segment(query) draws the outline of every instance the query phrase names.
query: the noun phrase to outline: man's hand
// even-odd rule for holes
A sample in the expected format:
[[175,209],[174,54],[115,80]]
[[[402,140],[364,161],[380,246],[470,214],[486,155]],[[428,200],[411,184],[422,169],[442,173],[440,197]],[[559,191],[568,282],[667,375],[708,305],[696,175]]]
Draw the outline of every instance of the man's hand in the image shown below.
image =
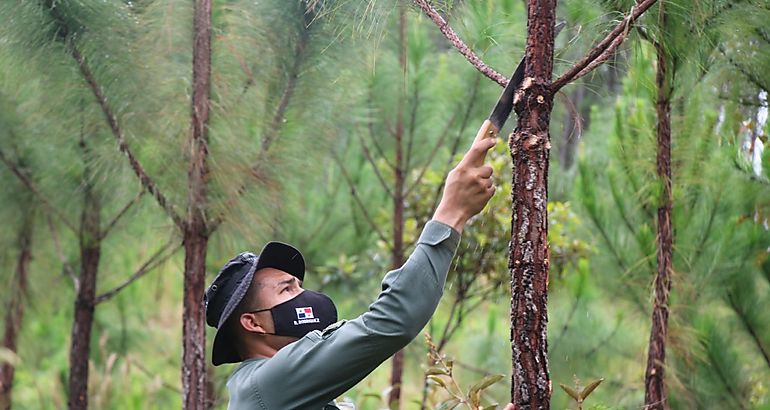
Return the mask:
[[514,410],[514,408],[513,404],[510,404],[510,403],[502,410]]
[[460,162],[447,176],[443,196],[434,214],[433,219],[451,226],[461,233],[467,220],[481,211],[496,191],[491,178],[493,171],[491,167],[483,164],[487,153],[497,142],[497,138],[481,138],[474,141],[473,145]]

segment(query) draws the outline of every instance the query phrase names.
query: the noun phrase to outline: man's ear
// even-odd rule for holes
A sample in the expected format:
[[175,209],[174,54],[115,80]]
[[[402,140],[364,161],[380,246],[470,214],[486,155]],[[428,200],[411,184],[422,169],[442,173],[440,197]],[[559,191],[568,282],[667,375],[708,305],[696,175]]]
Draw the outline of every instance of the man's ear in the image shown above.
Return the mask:
[[264,318],[260,317],[257,313],[244,313],[239,316],[240,325],[245,331],[255,333],[270,333],[267,328],[267,324]]

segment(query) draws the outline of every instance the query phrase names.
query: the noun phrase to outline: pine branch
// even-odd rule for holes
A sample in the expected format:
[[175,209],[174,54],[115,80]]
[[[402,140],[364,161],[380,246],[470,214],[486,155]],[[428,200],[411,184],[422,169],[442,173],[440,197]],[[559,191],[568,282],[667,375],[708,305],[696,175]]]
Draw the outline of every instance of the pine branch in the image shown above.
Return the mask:
[[146,172],[126,143],[124,133],[105,96],[97,82],[85,58],[80,52],[74,43],[69,39],[70,33],[68,23],[61,15],[54,1],[46,1],[44,5],[58,27],[57,33],[58,39],[64,43],[69,50],[70,54],[77,63],[81,74],[91,90],[105,116],[112,133],[117,140],[120,151],[126,155],[132,168],[142,184],[156,199],[159,204],[179,228],[184,228],[184,223],[170,202],[166,198]]
[[585,75],[605,61],[610,57],[625,38],[634,22],[648,9],[657,1],[655,0],[640,0],[634,6],[624,19],[618,23],[614,29],[601,41],[594,46],[582,59],[577,62],[566,72],[551,84],[551,92],[554,93],[567,84]]
[[[610,238],[604,226],[598,218],[599,217],[591,212],[588,212],[589,218],[600,233],[601,236],[619,268],[625,272],[629,272],[631,270]],[[632,300],[641,313],[645,311],[645,305],[639,298],[637,294],[629,284],[622,280],[622,286],[630,291]]]
[[[476,76],[467,105],[459,128],[457,134],[452,142],[452,146],[443,174],[444,176],[448,174],[454,164],[455,159],[454,158],[459,151],[460,147],[460,143],[464,134],[463,133],[469,122],[474,107],[476,103],[481,77]],[[436,188],[431,209],[436,209],[441,198],[441,193],[444,186],[444,181],[436,187]]]
[[732,397],[742,410],[748,409],[747,408],[741,399],[742,395],[737,392],[733,389],[733,381],[728,379],[723,372],[723,370],[720,365],[714,361],[712,356],[711,360],[710,371],[713,371],[718,377],[720,381],[724,386],[730,395]]
[[336,154],[332,154],[332,158],[339,167],[350,189],[351,194],[367,222],[377,235],[381,241],[385,243],[390,249],[390,243],[370,216],[357,191],[356,185],[350,176],[339,158]]
[[126,204],[110,221],[102,230],[100,234],[100,238],[104,239],[121,218],[129,211],[131,207],[138,203],[146,191],[143,186],[135,197]]
[[585,356],[587,358],[598,352],[599,350],[603,349],[605,345],[607,345],[612,338],[616,335],[620,328],[621,321],[619,320],[616,324],[613,330],[586,353]]
[[414,0],[414,2],[437,26],[446,39],[480,72],[504,88],[508,83],[508,79],[503,75],[497,72],[482,61],[455,32],[448,23],[437,11],[430,3],[429,0]]
[[735,297],[732,293],[728,293],[727,298],[731,308],[738,317],[760,352],[769,368],[770,368],[770,353],[763,343],[756,330],[749,321],[746,316],[747,312],[741,307],[735,299]]
[[429,168],[439,149],[442,147],[449,129],[456,119],[456,115],[451,115],[453,116],[449,119],[437,141],[427,158],[424,164],[417,177],[409,187],[408,186],[405,192],[404,197],[408,197],[413,190],[420,184],[425,174]]
[[135,367],[152,380],[154,384],[157,380],[161,380],[160,382],[161,386],[179,395],[183,395],[182,389],[176,386],[166,382],[162,381],[159,377],[159,372],[154,372],[149,370],[143,366],[139,360],[134,360],[129,357],[125,359],[130,365]]
[[[395,170],[395,166],[389,161],[382,148],[377,142],[377,139],[375,138],[374,125],[370,115],[367,120],[367,126],[369,135],[373,145],[379,156],[386,164],[393,172]],[[370,93],[368,101],[369,111],[373,111],[372,104],[373,99],[372,92],[373,92],[370,88]]]
[[705,246],[707,241],[710,237],[713,224],[721,201],[722,189],[721,185],[717,192],[717,196],[715,200],[714,199],[714,204],[709,214],[707,225],[700,237],[701,238],[696,249],[693,257],[691,263],[694,266],[699,260],[705,250]]
[[173,246],[173,239],[171,239],[145,262],[123,283],[96,297],[94,304],[96,305],[109,300],[121,291],[160,265],[171,257],[181,248],[181,244],[177,244],[173,251],[165,255],[162,254]]
[[68,275],[77,289],[78,281],[76,274],[73,269],[71,264],[64,255],[57,231],[52,219],[50,215],[48,215],[47,218],[48,225],[53,242],[55,250],[62,264],[62,274]]
[[413,86],[414,91],[413,93],[410,114],[407,148],[406,151],[406,157],[404,169],[406,174],[410,171],[413,151],[414,134],[415,134],[417,114],[420,100],[419,88],[416,83],[417,81],[417,76],[414,77]]
[[389,197],[393,197],[393,193],[389,186],[382,175],[367,146],[363,138],[359,134],[358,137],[365,157],[370,164],[374,171],[374,172],[382,187],[386,192]]
[[62,223],[74,232],[78,232],[78,228],[55,206],[44,196],[31,179],[20,167],[5,156],[4,152],[0,149],[0,160],[32,194],[36,196],[41,202],[51,213],[55,214]]
[[729,64],[738,70],[747,79],[753,84],[757,87],[761,89],[766,91],[770,90],[770,84],[764,84],[762,80],[733,59],[732,57],[728,56],[723,44],[719,44],[718,48],[721,54],[728,60]]
[[87,83],[97,101],[104,115],[113,135],[117,140],[120,151],[125,154],[132,169],[146,190],[151,193],[161,207],[169,216],[180,229],[184,229],[185,223],[181,218],[173,205],[168,200],[142,166],[127,144],[124,133],[106,98],[96,80],[85,58],[73,44],[71,47],[71,54],[77,63],[81,73],[84,79]]
[[549,349],[552,353],[557,350],[556,348],[569,329],[575,315],[577,311],[583,296],[585,292],[580,291],[577,295],[574,301],[558,335],[553,342],[549,343]]
[[[271,146],[280,135],[285,119],[286,113],[295,94],[302,69],[308,58],[307,50],[310,42],[310,25],[316,17],[316,9],[312,6],[303,13],[303,22],[300,29],[299,38],[294,48],[294,59],[288,73],[288,77],[277,106],[270,123],[262,138],[260,150],[257,154],[254,162],[250,168],[250,173],[257,181],[262,173],[262,168],[267,157],[268,152]],[[215,231],[219,225],[225,221],[227,210],[232,209],[238,201],[249,188],[250,181],[246,180],[226,202],[223,211],[209,222],[209,234]],[[253,76],[244,66],[244,71],[249,75],[249,79],[245,85],[242,96],[254,82]]]

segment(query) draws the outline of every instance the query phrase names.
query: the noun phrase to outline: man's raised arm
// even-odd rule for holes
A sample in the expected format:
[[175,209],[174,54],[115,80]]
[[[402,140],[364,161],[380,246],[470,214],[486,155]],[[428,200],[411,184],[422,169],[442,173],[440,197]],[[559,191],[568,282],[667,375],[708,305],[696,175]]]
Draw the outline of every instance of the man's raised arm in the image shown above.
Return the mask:
[[[414,251],[402,267],[388,273],[383,280],[381,293],[364,314],[352,320],[331,326],[322,332],[311,332],[302,339],[285,347],[252,374],[233,374],[238,378],[251,378],[250,383],[236,383],[242,386],[251,386],[265,409],[318,409],[346,391],[365,377],[387,358],[405,346],[419,334],[434,312],[442,295],[447,273],[460,238],[460,233],[468,219],[482,210],[494,193],[491,167],[484,165],[485,154],[495,145],[495,139],[476,140],[461,162],[447,176],[444,193],[431,221],[425,227]],[[273,395],[265,392],[281,392]]]

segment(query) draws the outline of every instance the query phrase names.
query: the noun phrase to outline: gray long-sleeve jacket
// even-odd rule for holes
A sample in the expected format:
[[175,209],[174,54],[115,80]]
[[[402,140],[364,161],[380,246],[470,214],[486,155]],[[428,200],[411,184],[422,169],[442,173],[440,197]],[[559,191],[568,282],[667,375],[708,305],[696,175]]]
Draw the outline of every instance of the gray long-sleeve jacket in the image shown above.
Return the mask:
[[240,364],[233,373],[227,383],[230,394],[229,410],[275,410],[336,408],[327,404],[359,382],[384,361],[405,346],[416,337],[432,316],[442,295],[447,273],[461,236],[451,227],[436,221],[431,221],[425,227],[412,254],[402,267],[387,274],[382,283],[382,291],[366,312],[353,320],[339,322],[321,331],[314,331],[297,341],[286,346],[269,359],[249,359]]

